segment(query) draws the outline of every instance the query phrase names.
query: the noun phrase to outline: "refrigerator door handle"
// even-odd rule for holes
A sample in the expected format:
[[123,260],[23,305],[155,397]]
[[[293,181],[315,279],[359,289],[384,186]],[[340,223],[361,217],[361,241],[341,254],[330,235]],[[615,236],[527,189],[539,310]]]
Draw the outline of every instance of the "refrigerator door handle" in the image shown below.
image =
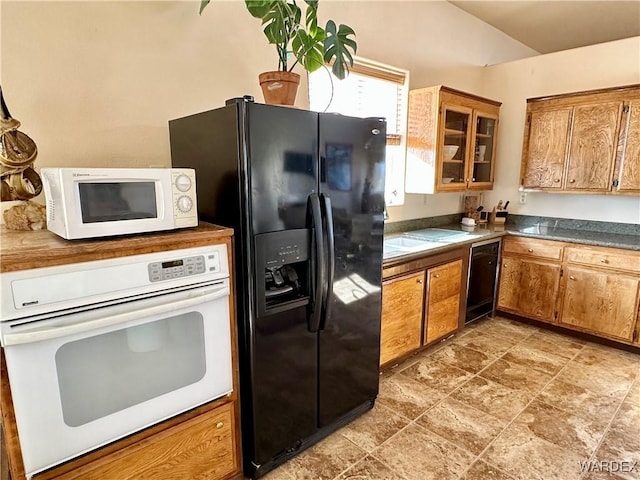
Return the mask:
[[315,247],[311,249],[315,252],[315,262],[312,263],[312,270],[316,272],[312,282],[316,282],[312,285],[313,291],[313,295],[310,302],[310,307],[309,324],[308,328],[310,332],[317,332],[320,328],[320,323],[322,311],[323,290],[326,282],[325,273],[326,267],[323,235],[321,207],[319,197],[315,192],[309,195],[307,208],[309,220],[309,214],[314,235]]
[[335,246],[333,222],[332,210],[330,197],[322,193],[320,196],[322,202],[325,230],[327,241],[327,264],[328,268],[327,279],[327,287],[324,293],[323,303],[324,319],[321,329],[324,330],[327,326],[331,318],[333,299],[333,286],[335,274]]

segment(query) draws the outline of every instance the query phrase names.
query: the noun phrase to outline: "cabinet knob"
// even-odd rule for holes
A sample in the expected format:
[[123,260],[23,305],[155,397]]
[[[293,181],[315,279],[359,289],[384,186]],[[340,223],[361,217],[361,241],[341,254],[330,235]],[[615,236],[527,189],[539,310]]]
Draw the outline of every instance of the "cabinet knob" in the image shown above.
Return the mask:
[[608,259],[604,258],[603,257],[600,261],[601,263],[605,263],[605,264],[609,263]]
[[472,178],[472,182],[475,182],[476,180],[476,178]]
[[576,280],[575,276],[571,275],[569,277],[570,280]]
[[505,262],[503,265],[503,268],[506,268],[508,266]]
[[216,428],[219,429],[224,427],[224,422],[219,422],[216,424]]
[[575,183],[575,179],[571,179],[569,182],[569,183],[573,183],[571,184]]
[[417,283],[419,284],[423,284],[423,280],[421,279],[417,279]]
[[555,179],[554,181],[555,183],[559,183],[560,181],[560,179]]
[[531,253],[534,251],[532,248],[528,248],[528,252]]
[[434,278],[440,278],[440,274],[434,274]]

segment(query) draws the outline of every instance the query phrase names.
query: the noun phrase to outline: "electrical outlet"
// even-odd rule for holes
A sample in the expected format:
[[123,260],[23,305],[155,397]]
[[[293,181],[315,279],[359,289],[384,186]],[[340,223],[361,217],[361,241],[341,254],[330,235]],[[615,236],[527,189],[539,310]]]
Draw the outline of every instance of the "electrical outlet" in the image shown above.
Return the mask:
[[525,204],[527,200],[527,192],[520,192],[519,197],[519,203],[521,204]]

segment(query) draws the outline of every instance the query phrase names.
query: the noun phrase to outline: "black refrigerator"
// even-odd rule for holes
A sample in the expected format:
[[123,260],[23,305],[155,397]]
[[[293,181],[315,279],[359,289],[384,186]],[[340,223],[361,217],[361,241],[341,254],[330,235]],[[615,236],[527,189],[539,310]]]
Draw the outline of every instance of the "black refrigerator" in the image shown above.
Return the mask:
[[199,219],[234,228],[235,291],[239,341],[240,387],[244,474],[256,479],[373,407],[378,392],[386,125],[384,118],[358,118],[254,103],[250,97],[228,100],[225,107],[169,121],[172,166],[195,168]]

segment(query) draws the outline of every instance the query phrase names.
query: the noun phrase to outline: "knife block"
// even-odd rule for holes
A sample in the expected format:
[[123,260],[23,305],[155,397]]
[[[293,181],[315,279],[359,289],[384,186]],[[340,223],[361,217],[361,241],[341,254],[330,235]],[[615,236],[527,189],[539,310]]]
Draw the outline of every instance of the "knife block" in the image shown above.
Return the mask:
[[489,216],[489,223],[498,225],[505,224],[507,216],[508,216],[508,211],[501,209],[499,210],[494,207],[492,211]]

